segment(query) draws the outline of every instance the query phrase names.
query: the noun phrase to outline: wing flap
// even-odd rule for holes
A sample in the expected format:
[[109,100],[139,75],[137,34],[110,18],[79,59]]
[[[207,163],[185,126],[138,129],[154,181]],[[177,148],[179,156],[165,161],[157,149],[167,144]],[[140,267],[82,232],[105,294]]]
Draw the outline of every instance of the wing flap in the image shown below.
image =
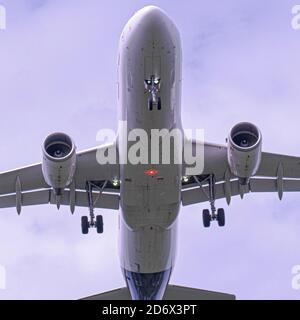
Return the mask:
[[[102,193],[100,197],[99,197],[97,192],[93,192],[94,206],[94,208],[99,208],[117,210],[119,209],[119,194]],[[83,207],[88,207],[89,205],[88,200],[87,193],[82,191],[76,191],[75,198],[75,200],[76,206]],[[70,191],[65,190],[67,191],[64,191],[61,197],[60,202],[61,205],[70,205]],[[51,196],[50,203],[52,204],[56,204],[56,200],[55,196],[52,191]]]
[[[277,179],[266,179],[254,178],[250,180],[250,188],[251,192],[278,192],[278,183]],[[296,180],[284,179],[283,182],[283,191],[286,192],[299,192],[300,190],[300,180]]]
[[[205,202],[209,200],[208,196],[209,192],[209,188],[208,185],[207,185],[202,188],[199,187],[182,191],[181,193],[182,201],[182,205],[185,206],[198,203]],[[241,187],[237,180],[235,180],[230,182],[231,194],[231,196],[235,196],[241,194],[247,193],[249,192],[249,188],[250,187],[246,186]],[[215,185],[215,199],[220,199],[225,198],[225,183],[219,183]],[[243,188],[242,190],[239,188]]]
[[[26,206],[48,204],[56,204],[56,198],[52,190],[47,189],[45,190],[40,190],[36,191],[24,192],[21,195],[21,206]],[[102,193],[100,197],[98,197],[98,193],[94,192],[93,194],[94,204],[94,208],[99,208],[117,210],[119,209],[119,195],[116,194]],[[8,195],[0,196],[0,208],[9,208],[16,207],[17,200],[16,198],[16,194],[12,194]],[[75,196],[75,205],[79,207],[88,207],[88,203],[87,194],[82,191],[76,191]],[[63,193],[60,200],[60,205],[70,205],[70,191],[66,189]]]
[[[238,180],[232,180],[230,183],[230,189],[231,193],[230,196],[242,195],[247,193],[274,192],[279,192],[278,187],[278,179],[252,178],[249,183],[249,185],[243,186],[239,184]],[[209,188],[207,184],[201,188],[199,187],[195,188],[182,190],[181,195],[182,205],[185,206],[193,204],[205,202],[209,200],[208,196],[209,192]],[[300,192],[300,180],[292,179],[282,179],[282,192]],[[215,186],[215,199],[219,199],[226,198],[226,194],[225,183],[217,183]]]
[[[28,192],[22,193],[21,197],[22,201],[21,199],[22,206],[26,206],[35,205],[45,204],[49,203],[50,197],[50,190],[40,190],[38,191]],[[7,208],[16,207],[16,194],[9,194],[11,195],[0,196],[0,208]]]

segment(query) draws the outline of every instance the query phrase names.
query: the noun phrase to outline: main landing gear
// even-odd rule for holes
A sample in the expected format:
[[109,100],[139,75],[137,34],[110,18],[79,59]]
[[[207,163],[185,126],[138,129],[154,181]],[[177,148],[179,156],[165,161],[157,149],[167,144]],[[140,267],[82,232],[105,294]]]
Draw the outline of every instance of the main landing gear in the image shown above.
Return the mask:
[[203,212],[203,224],[205,228],[211,227],[210,226],[212,221],[217,221],[219,226],[222,227],[226,226],[225,225],[225,212],[223,208],[219,208],[217,211],[217,213],[209,213],[211,212],[207,209],[204,209]]
[[[89,209],[90,213],[90,217],[84,216],[81,219],[81,224],[82,234],[88,234],[90,228],[96,228],[97,232],[97,233],[102,234],[103,232],[104,226],[102,214],[95,217],[94,210],[94,204],[97,202],[101,195],[105,187],[106,187],[107,181],[105,181],[103,185],[100,187],[96,185],[91,182],[87,182],[86,187],[87,194],[88,198]],[[99,190],[99,193],[96,200],[94,202],[93,195],[93,190],[94,188]]]
[[[210,203],[211,210],[205,209],[204,209],[202,214],[203,218],[203,224],[205,228],[211,227],[210,226],[212,221],[217,221],[220,227],[224,227],[225,225],[225,212],[223,208],[216,209],[215,204],[215,179],[213,175],[209,175],[208,177],[201,181],[199,180],[197,176],[194,176],[194,178],[197,183],[202,190],[206,195]],[[208,181],[209,194],[206,194],[206,193],[203,187],[203,182],[205,182]]]

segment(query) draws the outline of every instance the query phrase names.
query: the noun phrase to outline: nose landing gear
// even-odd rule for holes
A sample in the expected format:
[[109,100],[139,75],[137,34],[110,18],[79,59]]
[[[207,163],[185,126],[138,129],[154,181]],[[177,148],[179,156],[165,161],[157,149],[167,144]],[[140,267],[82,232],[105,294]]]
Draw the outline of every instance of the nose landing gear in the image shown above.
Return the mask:
[[144,81],[146,93],[147,91],[150,95],[148,99],[148,110],[150,111],[154,110],[153,109],[155,105],[157,108],[157,110],[161,110],[162,106],[161,101],[161,97],[159,96],[160,90],[160,82],[161,80],[153,75],[152,74],[151,78]]
[[148,100],[148,110],[151,111],[152,111],[155,105],[157,106],[157,110],[161,110],[161,98],[159,97],[157,98],[157,102],[154,102],[153,98],[151,97],[149,97]]

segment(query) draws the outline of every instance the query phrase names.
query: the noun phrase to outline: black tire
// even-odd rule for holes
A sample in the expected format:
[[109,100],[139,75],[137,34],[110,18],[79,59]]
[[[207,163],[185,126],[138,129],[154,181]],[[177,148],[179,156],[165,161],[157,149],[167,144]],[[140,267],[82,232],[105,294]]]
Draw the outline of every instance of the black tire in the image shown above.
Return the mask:
[[158,100],[158,108],[157,106],[158,110],[161,110],[161,97],[159,97]]
[[210,226],[211,220],[211,216],[209,211],[208,209],[204,209],[203,212],[203,224],[205,228],[211,227]]
[[151,111],[153,110],[153,103],[152,98],[148,98],[148,110]]
[[82,234],[88,234],[89,230],[89,223],[88,218],[87,216],[83,216],[82,218],[81,216],[81,224]]
[[221,209],[218,209],[217,214],[217,218],[218,224],[220,227],[224,227],[225,225],[225,212],[223,208],[219,208]]
[[103,226],[104,226],[103,222],[103,218],[102,215],[100,215],[96,217],[96,223],[97,233],[102,234],[103,232],[103,228],[104,230]]

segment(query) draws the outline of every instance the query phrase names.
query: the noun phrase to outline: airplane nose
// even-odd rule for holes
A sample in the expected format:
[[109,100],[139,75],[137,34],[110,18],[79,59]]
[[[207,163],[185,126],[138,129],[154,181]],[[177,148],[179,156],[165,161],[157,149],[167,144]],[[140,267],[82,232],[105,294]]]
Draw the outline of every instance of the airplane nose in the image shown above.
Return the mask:
[[160,45],[179,42],[179,37],[177,29],[172,21],[165,12],[161,9],[155,6],[147,6],[136,12],[126,25],[123,31],[121,38],[122,42],[126,44],[125,47],[134,47],[135,45],[140,46],[147,47],[147,43],[149,45],[155,44]]
[[153,6],[149,6],[144,8],[137,12],[137,16],[138,20],[139,20],[138,25],[144,30],[145,34],[151,34],[153,35],[151,36],[158,35],[168,29],[168,24],[170,21],[169,17],[167,15],[164,11],[157,7]]
[[148,6],[138,11],[137,14],[146,25],[154,25],[159,24],[164,20],[168,19],[168,17],[165,12],[161,9],[157,7],[153,6]]

